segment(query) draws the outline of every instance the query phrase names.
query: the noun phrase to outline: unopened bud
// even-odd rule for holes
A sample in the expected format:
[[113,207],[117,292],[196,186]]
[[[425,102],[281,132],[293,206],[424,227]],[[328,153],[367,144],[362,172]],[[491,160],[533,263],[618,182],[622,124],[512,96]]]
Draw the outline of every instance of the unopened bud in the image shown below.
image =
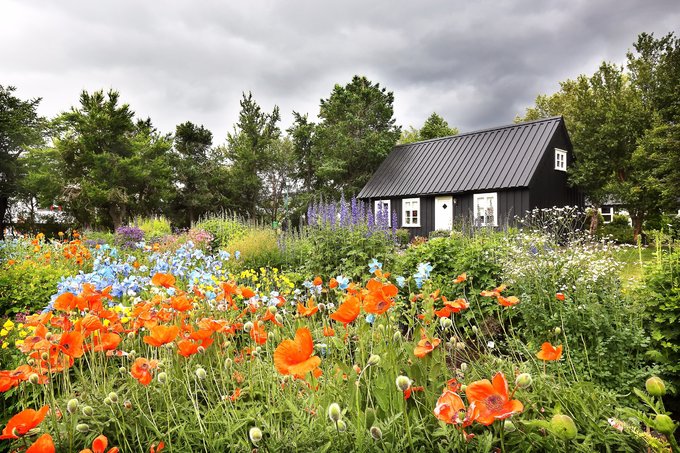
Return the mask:
[[123,375],[127,373],[127,369],[126,368],[121,366],[118,370],[120,374],[124,374]]
[[275,341],[276,339],[276,333],[273,331],[269,331],[267,335],[269,341]]
[[108,395],[112,402],[117,403],[119,398],[116,392],[110,392]]
[[455,346],[457,350],[461,350],[459,351],[465,350],[466,346],[467,345],[463,342],[456,342]]
[[204,368],[198,368],[195,372],[196,375],[198,379],[203,380],[207,377],[207,374]]
[[35,360],[32,358],[31,358],[27,360],[27,364],[31,366],[34,366],[35,364]]
[[129,339],[133,339],[135,337],[135,333],[133,332],[128,332],[127,334],[127,338]]
[[672,435],[675,430],[675,426],[672,419],[668,415],[664,414],[657,414],[654,420],[654,428],[661,433],[667,436]]
[[277,323],[282,324],[283,322],[283,316],[282,318],[281,314],[277,313],[275,316],[275,319]]
[[41,355],[41,359],[44,361],[47,361],[49,358],[49,354],[47,352],[43,352]]
[[231,358],[226,358],[224,362],[225,368],[229,369],[232,365],[233,362]]
[[249,431],[249,437],[252,443],[256,444],[262,440],[263,434],[260,428],[256,427],[251,427]]
[[197,353],[201,354],[205,352],[205,348],[202,346],[198,346],[197,351]]
[[396,385],[399,390],[403,392],[407,390],[411,385],[411,381],[407,376],[401,375],[396,378]]
[[132,404],[131,401],[127,400],[125,400],[123,404],[124,408],[129,410],[130,409],[132,408]]
[[268,310],[271,314],[276,314],[278,310],[276,306],[270,306],[269,305]]
[[376,366],[380,363],[381,359],[381,357],[380,356],[376,354],[372,354],[369,358],[367,362],[367,365],[370,366]]
[[76,429],[78,432],[82,433],[86,433],[90,430],[89,425],[83,423],[81,424],[77,424]]
[[452,326],[452,322],[450,318],[446,317],[443,317],[439,319],[439,321],[441,328],[445,330],[450,328]]
[[342,412],[340,407],[338,403],[332,403],[328,408],[328,415],[331,421],[335,422],[337,423],[340,419],[342,415]]
[[319,311],[321,312],[325,312],[327,307],[326,308],[326,304],[323,303],[319,303],[317,306]]
[[382,431],[379,427],[375,426],[372,426],[369,431],[372,438],[376,440],[381,440],[382,438]]
[[531,385],[533,381],[532,376],[528,373],[521,373],[521,374],[517,376],[515,383],[516,386],[520,388],[527,388]]
[[577,436],[578,432],[577,428],[572,418],[567,415],[561,414],[557,414],[552,417],[550,424],[553,432],[560,437],[565,440],[572,440]]
[[28,379],[30,383],[36,385],[39,383],[40,379],[39,375],[36,373],[31,373]]
[[45,335],[45,339],[48,340],[50,340],[51,339],[53,334],[51,333],[53,332],[47,332]]
[[466,362],[462,362],[459,367],[461,371],[465,372],[468,368],[468,364]]
[[93,416],[94,412],[93,408],[91,406],[87,405],[82,408],[81,411],[85,416],[89,417]]
[[113,403],[112,401],[109,397],[105,397],[103,401],[105,405],[109,406],[114,404]]
[[251,322],[249,321],[244,324],[243,329],[246,333],[250,332],[254,326],[255,325]]
[[167,373],[163,372],[162,372],[157,375],[157,378],[160,384],[165,384],[167,381]]
[[70,399],[67,403],[67,411],[71,414],[75,413],[78,407],[78,400],[74,398],[75,399]]
[[397,331],[393,334],[392,340],[393,339],[394,342],[400,342],[402,338],[401,332]]
[[648,393],[653,396],[660,397],[666,394],[666,387],[664,381],[656,376],[652,377],[648,378],[645,384]]
[[340,432],[344,432],[347,430],[347,426],[345,422],[342,420],[338,420],[336,423],[337,430]]
[[554,330],[553,329],[555,335],[560,335],[562,333],[562,329],[559,327],[555,327]]
[[515,431],[516,429],[515,425],[514,424],[511,420],[506,419],[504,422],[504,426],[503,428],[505,432],[510,433]]

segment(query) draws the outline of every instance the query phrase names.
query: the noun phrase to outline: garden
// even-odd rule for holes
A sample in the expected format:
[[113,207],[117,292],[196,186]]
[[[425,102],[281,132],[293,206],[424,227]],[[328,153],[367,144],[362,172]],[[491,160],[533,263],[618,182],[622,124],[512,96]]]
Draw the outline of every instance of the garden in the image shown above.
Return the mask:
[[0,243],[0,429],[0,451],[50,452],[184,451],[584,451],[677,452],[680,375],[680,252],[673,244],[673,232],[658,233],[649,248],[619,244],[582,232],[583,216],[573,208],[535,210],[507,231],[437,232],[429,238],[409,238],[408,232],[391,228],[384,213],[375,216],[360,201],[311,204],[303,227],[285,232],[224,215],[204,218],[184,232],[173,232],[164,217],[139,219],[110,233],[72,230],[8,239]]

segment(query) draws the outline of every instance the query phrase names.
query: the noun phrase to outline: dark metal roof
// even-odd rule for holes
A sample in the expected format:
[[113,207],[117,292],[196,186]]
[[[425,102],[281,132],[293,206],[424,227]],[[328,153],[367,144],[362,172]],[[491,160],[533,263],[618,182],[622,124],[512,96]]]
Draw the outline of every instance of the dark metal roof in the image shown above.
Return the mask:
[[417,195],[428,195],[520,187],[527,187],[549,143],[563,121],[561,116],[509,125],[420,142],[396,146],[359,194],[358,198],[370,198]]

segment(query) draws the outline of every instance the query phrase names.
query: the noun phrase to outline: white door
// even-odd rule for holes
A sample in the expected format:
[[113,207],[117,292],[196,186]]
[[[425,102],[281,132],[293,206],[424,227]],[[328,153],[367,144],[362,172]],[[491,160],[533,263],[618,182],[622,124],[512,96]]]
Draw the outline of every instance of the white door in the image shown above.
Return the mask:
[[435,197],[435,230],[452,230],[453,212],[453,201],[451,196]]

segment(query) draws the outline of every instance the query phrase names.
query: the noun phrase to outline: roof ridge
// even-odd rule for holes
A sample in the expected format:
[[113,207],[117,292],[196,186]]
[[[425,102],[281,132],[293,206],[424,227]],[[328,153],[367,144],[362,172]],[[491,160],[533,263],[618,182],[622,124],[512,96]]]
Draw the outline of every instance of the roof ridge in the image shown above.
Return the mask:
[[500,126],[486,128],[462,133],[450,136],[441,137],[420,141],[395,145],[395,148],[419,144],[428,143],[454,138],[470,135],[499,130],[536,123],[552,121],[563,118],[562,114],[557,116],[555,116],[517,123],[508,124]]

